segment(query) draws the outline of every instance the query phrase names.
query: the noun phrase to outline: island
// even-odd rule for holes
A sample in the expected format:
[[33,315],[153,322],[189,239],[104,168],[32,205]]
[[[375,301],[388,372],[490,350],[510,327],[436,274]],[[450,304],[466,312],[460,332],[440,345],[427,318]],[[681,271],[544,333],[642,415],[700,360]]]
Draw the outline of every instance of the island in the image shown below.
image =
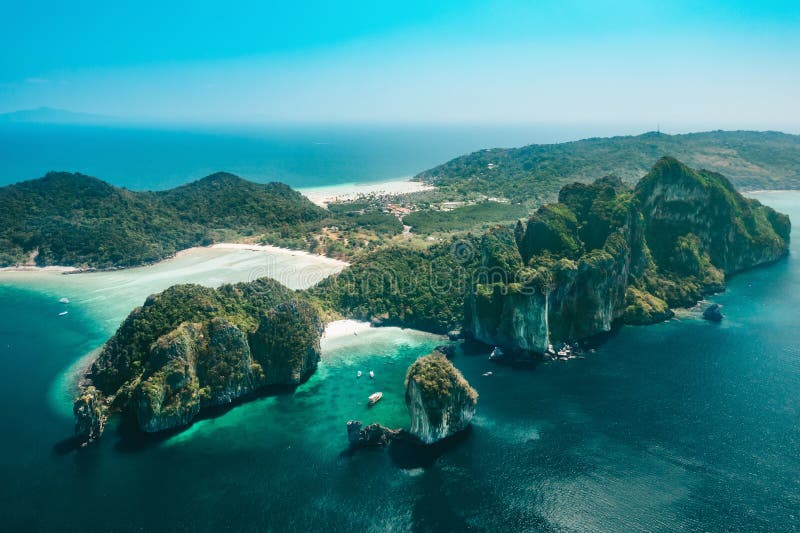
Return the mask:
[[[523,222],[496,226],[481,235],[462,234],[424,248],[393,244],[359,255],[350,267],[305,291],[291,291],[268,278],[212,289],[182,284],[150,297],[125,320],[87,372],[74,407],[77,434],[87,443],[101,435],[105,418],[117,412],[135,416],[142,431],[155,432],[183,427],[209,409],[301,383],[316,369],[324,321],[332,317],[364,318],[376,325],[399,325],[459,337],[499,348],[504,354],[527,357],[548,352],[555,343],[573,343],[610,331],[615,324],[650,324],[672,317],[672,308],[692,305],[705,295],[724,289],[726,277],[745,269],[775,261],[786,255],[791,227],[788,217],[741,195],[722,174],[690,168],[672,157],[662,157],[633,188],[614,176],[563,186],[555,203],[544,205]],[[411,433],[428,444],[463,429],[473,414],[477,395],[442,353],[424,357],[409,369],[406,398],[412,417]],[[381,428],[371,428],[372,438],[383,439],[387,435]],[[361,427],[353,427],[352,438],[361,439]]]
[[320,312],[307,298],[268,278],[262,278],[253,282],[228,285],[215,289],[194,285],[177,285],[149,299],[129,315],[86,371],[74,407],[76,436],[84,443],[92,442],[102,435],[107,418],[116,412],[134,417],[142,431],[152,433],[186,426],[204,410],[225,405],[281,387],[293,387],[305,381],[315,370],[320,356],[320,340],[323,328]]

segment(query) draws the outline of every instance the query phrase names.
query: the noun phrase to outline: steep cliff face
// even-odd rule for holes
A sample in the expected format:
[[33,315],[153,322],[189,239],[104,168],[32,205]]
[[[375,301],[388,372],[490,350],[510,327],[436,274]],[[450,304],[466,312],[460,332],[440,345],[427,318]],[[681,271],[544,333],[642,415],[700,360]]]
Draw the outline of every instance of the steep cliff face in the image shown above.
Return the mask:
[[75,403],[76,434],[87,441],[97,438],[102,432],[106,416],[112,412],[129,412],[135,415],[142,431],[155,432],[187,425],[206,408],[227,404],[270,386],[299,384],[314,372],[319,358],[322,323],[317,309],[275,282],[256,281],[250,284],[223,287],[217,290],[193,286],[174,287],[159,295],[148,298],[145,306],[133,312],[106,345],[87,375],[88,383]]
[[307,302],[292,300],[267,312],[262,319],[258,329],[250,337],[250,344],[255,362],[261,367],[261,382],[268,385],[285,384],[298,384],[304,381],[316,370],[320,357],[320,340],[324,327],[318,313]]
[[446,438],[466,428],[474,415],[477,403],[478,395],[452,363],[441,354],[433,353],[420,358],[409,367],[406,379],[406,402],[411,418],[411,427],[410,432],[427,445]]
[[[562,188],[558,204],[542,207],[524,226],[492,229],[482,242],[483,271],[465,300],[465,332],[474,339],[513,351],[543,352],[551,342],[579,340],[611,329],[613,322],[620,320],[634,324],[650,324],[673,316],[669,306],[690,305],[707,293],[723,290],[725,275],[780,258],[788,251],[789,218],[738,194],[722,175],[693,170],[670,158],[663,158],[632,192],[617,178],[607,177],[590,184],[574,184]],[[513,235],[516,246],[510,244],[509,235]]]
[[700,250],[707,253],[711,264],[728,275],[753,266],[776,260],[787,253],[790,225],[787,217],[756,201],[747,199],[737,193],[732,184],[723,175],[701,170],[693,170],[672,158],[662,158],[636,186],[636,192],[646,223],[647,241],[655,259],[661,266],[669,267],[671,258],[681,239],[691,235],[697,239]]
[[73,408],[73,412],[75,420],[75,435],[85,443],[91,442],[98,438],[102,435],[105,426],[107,415],[107,409],[105,403],[105,399],[102,394],[94,387],[89,386],[84,389],[74,403]]
[[206,323],[184,323],[175,330],[159,338],[153,346],[147,363],[148,369],[133,394],[132,407],[136,412],[140,427],[146,432],[155,432],[188,424],[197,416],[202,408],[226,404],[251,392],[264,383],[253,374],[256,368],[253,364],[245,334],[224,318],[216,318]]
[[474,291],[468,295],[465,307],[465,330],[469,337],[487,344],[495,344],[503,346],[515,346],[522,350],[541,352],[546,350],[549,338],[548,313],[549,292],[530,284],[507,283],[479,284]]

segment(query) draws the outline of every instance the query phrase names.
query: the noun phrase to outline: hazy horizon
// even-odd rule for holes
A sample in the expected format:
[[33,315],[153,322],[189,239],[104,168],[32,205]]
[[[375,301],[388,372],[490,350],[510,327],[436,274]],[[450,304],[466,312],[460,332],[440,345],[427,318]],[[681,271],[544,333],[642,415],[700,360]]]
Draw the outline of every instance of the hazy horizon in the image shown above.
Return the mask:
[[248,3],[230,6],[197,5],[191,10],[145,3],[134,8],[92,2],[82,6],[13,6],[0,23],[0,43],[16,52],[0,58],[0,113],[45,106],[114,117],[125,121],[182,124],[357,123],[434,124],[568,124],[639,125],[643,132],[659,128],[669,132],[729,129],[800,131],[800,106],[795,95],[800,82],[800,5],[790,2],[704,2],[590,2],[573,0],[532,5],[520,1],[423,3],[380,6],[365,2],[332,5],[314,2],[291,6]]

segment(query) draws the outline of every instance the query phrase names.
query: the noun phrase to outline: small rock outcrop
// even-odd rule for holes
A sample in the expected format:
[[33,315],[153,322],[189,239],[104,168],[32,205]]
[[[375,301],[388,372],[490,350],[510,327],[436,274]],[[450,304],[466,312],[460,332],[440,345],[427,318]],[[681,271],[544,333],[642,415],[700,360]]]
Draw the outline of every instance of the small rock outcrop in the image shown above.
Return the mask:
[[364,427],[360,421],[351,420],[347,422],[347,433],[350,446],[354,448],[361,447],[383,446],[387,445],[401,434],[403,430],[397,430],[388,428],[376,423],[371,424]]
[[719,322],[723,319],[723,315],[721,311],[722,307],[721,305],[715,303],[708,306],[704,311],[702,315],[704,319],[714,322]]
[[443,345],[435,346],[434,350],[444,355],[449,359],[453,358],[455,354],[455,348],[456,348],[454,344],[447,344]]
[[457,330],[451,330],[447,332],[448,339],[451,341],[455,341],[459,340],[463,338],[463,334],[461,330]]
[[92,442],[101,436],[103,432],[107,416],[107,411],[104,398],[101,392],[94,387],[90,386],[84,389],[81,394],[75,401],[73,405],[73,412],[75,420],[75,431],[76,437],[84,443],[88,443]]
[[432,444],[467,428],[476,410],[478,394],[446,357],[435,352],[417,359],[409,368],[406,379],[406,402],[411,419],[410,433],[426,444]]

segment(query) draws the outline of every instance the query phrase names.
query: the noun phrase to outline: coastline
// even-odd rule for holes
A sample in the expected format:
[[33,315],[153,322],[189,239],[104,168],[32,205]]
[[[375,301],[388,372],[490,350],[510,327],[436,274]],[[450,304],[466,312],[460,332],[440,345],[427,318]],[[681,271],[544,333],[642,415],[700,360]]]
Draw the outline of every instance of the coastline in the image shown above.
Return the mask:
[[322,337],[324,339],[333,339],[350,336],[355,336],[372,328],[372,325],[368,322],[349,319],[342,319],[329,322],[326,325]]
[[796,189],[756,189],[752,190],[743,190],[739,192],[744,195],[758,194],[781,193],[786,193],[790,192],[793,193],[800,192],[800,190]]
[[304,257],[335,267],[344,268],[350,266],[348,262],[300,250],[252,243],[234,243],[222,242],[203,247],[194,247],[181,250],[171,256],[155,262],[127,267],[97,268],[82,268],[70,266],[54,265],[42,267],[31,265],[0,267],[0,273],[46,273],[78,275],[83,274],[117,272],[128,271],[161,265],[180,258],[185,258],[204,253],[209,250],[229,250],[265,252],[273,254]]
[[50,266],[40,267],[32,265],[24,265],[18,266],[0,267],[0,273],[5,272],[45,272],[64,273],[81,271],[82,270],[76,267],[54,265]]
[[297,189],[317,206],[326,207],[329,203],[356,200],[361,197],[372,196],[396,195],[431,190],[436,187],[420,182],[412,181],[412,176],[369,183],[355,182],[326,186]]

